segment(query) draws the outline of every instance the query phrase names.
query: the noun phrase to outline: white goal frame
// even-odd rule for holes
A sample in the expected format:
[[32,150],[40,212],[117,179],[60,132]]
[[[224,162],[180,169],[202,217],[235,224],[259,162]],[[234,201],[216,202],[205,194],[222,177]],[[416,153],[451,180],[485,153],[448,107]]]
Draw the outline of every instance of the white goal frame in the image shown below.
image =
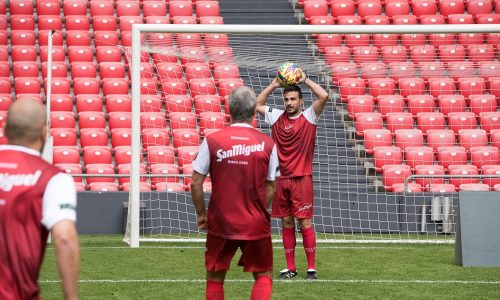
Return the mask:
[[[424,33],[428,34],[437,33],[500,33],[500,24],[441,25],[321,25],[207,25],[203,24],[191,25],[169,24],[133,24],[132,29],[132,55],[131,68],[135,71],[131,73],[132,107],[132,131],[131,180],[129,199],[129,206],[127,226],[131,236],[124,239],[132,247],[139,247],[140,217],[140,191],[139,187],[140,177],[140,158],[141,154],[140,125],[140,73],[136,70],[140,70],[141,42],[141,33],[206,33],[251,34],[281,34],[285,35],[294,34],[361,34],[365,33],[376,34],[383,34],[396,33],[401,34]],[[433,242],[431,241],[415,241],[399,240],[399,242]],[[196,241],[200,239],[184,239],[181,241]],[[394,243],[396,240],[391,240],[387,243]],[[347,242],[356,242],[354,239]],[[369,242],[365,240],[360,242]]]

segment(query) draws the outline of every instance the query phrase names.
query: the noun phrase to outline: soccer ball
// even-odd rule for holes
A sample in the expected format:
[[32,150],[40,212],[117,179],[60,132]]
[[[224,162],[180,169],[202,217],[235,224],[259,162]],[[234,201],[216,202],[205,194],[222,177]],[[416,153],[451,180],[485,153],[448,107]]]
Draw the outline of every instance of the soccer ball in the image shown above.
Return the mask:
[[294,63],[293,63],[288,62],[283,64],[278,68],[277,75],[277,79],[281,86],[286,87],[286,86],[290,86],[295,84],[301,79],[302,75],[303,74],[301,69]]

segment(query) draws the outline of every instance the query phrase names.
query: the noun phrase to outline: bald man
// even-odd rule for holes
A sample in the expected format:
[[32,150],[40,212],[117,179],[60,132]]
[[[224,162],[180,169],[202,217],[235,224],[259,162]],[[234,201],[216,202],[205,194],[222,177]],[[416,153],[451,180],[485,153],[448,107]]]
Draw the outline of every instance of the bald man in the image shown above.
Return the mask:
[[46,138],[46,114],[44,106],[34,100],[19,100],[10,105],[5,126],[5,134],[10,144],[0,146],[0,299],[40,299],[40,290],[37,282],[46,246],[48,234],[51,233],[55,247],[56,262],[62,283],[64,299],[77,299],[77,284],[79,269],[79,254],[78,237],[75,224],[76,220],[76,193],[72,177],[44,161],[40,156]]

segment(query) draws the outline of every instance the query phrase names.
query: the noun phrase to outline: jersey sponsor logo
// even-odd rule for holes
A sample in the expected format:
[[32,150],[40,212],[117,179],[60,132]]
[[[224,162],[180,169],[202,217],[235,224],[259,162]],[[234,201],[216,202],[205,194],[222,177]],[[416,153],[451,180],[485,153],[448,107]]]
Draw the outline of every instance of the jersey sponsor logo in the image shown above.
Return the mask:
[[231,149],[227,150],[219,149],[216,153],[217,158],[216,162],[220,162],[225,159],[228,158],[241,155],[248,156],[253,152],[257,152],[264,151],[264,142],[260,143],[262,144],[247,145],[241,144],[233,145]]
[[18,174],[0,173],[0,190],[7,192],[11,191],[13,187],[22,186],[34,186],[38,181],[42,173],[39,169],[32,174]]
[[312,204],[308,204],[306,205],[305,205],[301,207],[297,210],[298,212],[305,211],[309,210],[312,206]]

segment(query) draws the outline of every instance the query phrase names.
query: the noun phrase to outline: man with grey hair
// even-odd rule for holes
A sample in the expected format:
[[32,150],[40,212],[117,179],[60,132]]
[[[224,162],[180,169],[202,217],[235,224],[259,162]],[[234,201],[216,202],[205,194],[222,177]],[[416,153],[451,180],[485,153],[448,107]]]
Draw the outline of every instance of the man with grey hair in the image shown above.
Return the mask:
[[45,250],[49,232],[51,233],[55,246],[55,254],[63,289],[64,299],[77,299],[77,284],[79,268],[79,254],[78,237],[76,229],[76,193],[72,177],[44,161],[40,156],[46,138],[46,113],[43,105],[33,100],[17,100],[9,107],[5,127],[5,131],[9,144],[0,147],[0,299],[39,299],[40,290],[37,282]]
[[[200,229],[208,230],[205,257],[205,265],[207,270],[206,299],[224,299],[224,281],[232,259],[239,247],[243,252],[238,264],[244,267],[244,272],[252,272],[255,280],[250,299],[270,299],[272,288],[272,272],[273,258],[270,231],[270,214],[267,210],[274,196],[274,183],[278,162],[276,146],[270,137],[251,126],[256,112],[256,96],[249,87],[239,87],[232,92],[228,99],[232,125],[206,137],[200,147],[197,157],[193,163],[193,174],[191,186],[191,192],[197,216],[197,223]],[[204,201],[203,183],[209,172],[212,185],[212,191],[207,212]]]

